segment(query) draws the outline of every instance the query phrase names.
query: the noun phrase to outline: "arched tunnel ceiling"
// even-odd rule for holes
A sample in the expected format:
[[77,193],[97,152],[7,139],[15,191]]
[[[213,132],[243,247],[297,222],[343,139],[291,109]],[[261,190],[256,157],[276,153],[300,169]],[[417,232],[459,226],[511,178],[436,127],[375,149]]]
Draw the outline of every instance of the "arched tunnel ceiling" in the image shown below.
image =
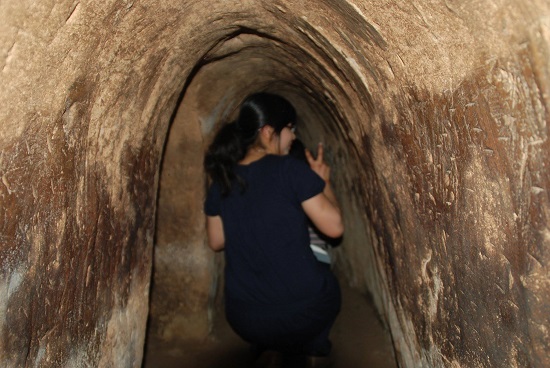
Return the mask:
[[[166,247],[167,271],[182,264],[204,276],[200,289],[186,288],[169,303],[187,299],[181,320],[188,322],[211,302],[209,272],[217,269],[210,255],[202,250],[201,223],[183,219],[191,241],[163,233],[168,244],[154,244],[155,232],[164,226],[177,229],[180,223],[155,223],[156,216],[171,209],[161,203],[165,189],[177,190],[161,177],[161,164],[169,163],[170,139],[186,154],[181,172],[194,176],[186,190],[201,187],[200,155],[216,124],[228,117],[245,95],[259,87],[281,92],[294,100],[305,124],[301,134],[310,144],[322,140],[333,149],[334,179],[346,213],[346,242],[335,256],[344,280],[372,295],[393,336],[396,353],[402,366],[548,366],[548,282],[548,140],[550,11],[548,1],[478,0],[464,2],[332,1],[300,2],[278,1],[98,1],[88,4],[66,0],[38,2],[8,1],[0,3],[1,86],[0,97],[1,236],[0,254],[0,362],[13,366],[37,364],[135,366],[141,362],[153,253]],[[181,214],[188,205],[200,211],[198,194],[193,200],[175,205]],[[197,281],[180,273],[179,286]],[[197,119],[186,119],[182,110]],[[162,323],[171,324],[168,313]]]
[[[234,118],[239,102],[250,93],[260,90],[269,90],[283,95],[292,100],[298,109],[300,130],[317,130],[316,126],[320,125],[340,132],[349,130],[348,126],[335,103],[337,99],[332,95],[330,87],[338,92],[342,92],[334,78],[329,78],[330,85],[317,76],[322,75],[327,77],[328,73],[309,55],[305,54],[298,56],[279,42],[256,35],[243,33],[233,37],[208,53],[202,60],[189,80],[184,93],[191,89],[200,96],[194,98],[199,104],[199,116],[203,117],[203,132],[207,133],[212,130],[214,124],[226,122]],[[300,62],[302,67],[294,67]]]

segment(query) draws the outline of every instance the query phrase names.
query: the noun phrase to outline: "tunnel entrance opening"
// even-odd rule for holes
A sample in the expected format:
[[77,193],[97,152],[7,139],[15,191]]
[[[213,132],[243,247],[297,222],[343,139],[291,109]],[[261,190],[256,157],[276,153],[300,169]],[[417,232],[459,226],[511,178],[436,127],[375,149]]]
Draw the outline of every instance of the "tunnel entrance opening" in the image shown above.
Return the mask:
[[[185,86],[166,141],[160,176],[150,310],[144,367],[157,366],[161,358],[165,367],[177,366],[182,356],[177,354],[177,362],[171,360],[175,352],[186,346],[188,359],[215,359],[231,359],[237,364],[249,358],[247,346],[235,335],[224,322],[221,291],[223,260],[221,254],[215,254],[206,246],[204,219],[202,208],[205,189],[205,178],[202,165],[204,152],[214,133],[221,124],[232,120],[241,101],[250,93],[262,90],[281,94],[291,101],[298,111],[297,136],[310,148],[315,148],[317,142],[325,143],[327,160],[333,168],[335,181],[349,180],[341,168],[349,166],[351,146],[346,146],[346,123],[330,90],[320,88],[314,72],[326,74],[308,53],[302,58],[296,58],[296,51],[292,46],[274,38],[245,28],[221,40],[198,63]],[[378,333],[384,333],[373,309],[360,294],[347,289],[348,279],[342,282],[347,296],[344,300],[350,300],[357,316],[344,319],[349,326],[341,329],[340,334],[346,336],[357,321],[366,318]],[[335,272],[345,278],[338,269],[349,267],[346,256],[335,253]],[[290,66],[301,63],[297,59],[309,60],[315,66],[301,70]],[[218,351],[216,358],[202,351],[205,342]],[[366,337],[359,332],[351,340],[361,344],[357,339]],[[384,353],[392,355],[388,343],[383,347]],[[346,343],[341,343],[342,351],[351,352],[345,348]],[[343,92],[335,83],[331,88]]]

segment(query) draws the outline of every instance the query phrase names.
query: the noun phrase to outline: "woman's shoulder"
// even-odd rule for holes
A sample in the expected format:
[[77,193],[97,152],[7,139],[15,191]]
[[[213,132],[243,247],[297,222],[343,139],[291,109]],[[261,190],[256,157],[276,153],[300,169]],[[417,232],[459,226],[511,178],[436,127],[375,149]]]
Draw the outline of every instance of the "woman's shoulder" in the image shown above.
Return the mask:
[[304,162],[292,156],[288,155],[268,155],[265,157],[265,161],[271,164],[288,165],[305,164]]
[[309,165],[301,160],[298,159],[292,156],[286,155],[283,156],[279,155],[268,155],[263,159],[265,167],[269,167],[271,169],[277,169],[282,170],[286,172],[291,171],[297,171],[310,170]]

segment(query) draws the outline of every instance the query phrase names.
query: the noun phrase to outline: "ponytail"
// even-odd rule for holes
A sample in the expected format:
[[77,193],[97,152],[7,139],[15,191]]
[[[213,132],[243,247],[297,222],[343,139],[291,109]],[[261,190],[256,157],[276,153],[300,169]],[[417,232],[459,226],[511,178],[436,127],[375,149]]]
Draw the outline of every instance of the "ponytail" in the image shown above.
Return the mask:
[[242,179],[238,178],[234,171],[235,166],[244,156],[246,152],[241,135],[237,128],[236,123],[232,122],[223,126],[216,135],[212,143],[207,150],[204,163],[205,171],[209,175],[213,182],[218,183],[221,187],[222,196],[227,196],[231,189],[231,185],[234,180],[242,181]]

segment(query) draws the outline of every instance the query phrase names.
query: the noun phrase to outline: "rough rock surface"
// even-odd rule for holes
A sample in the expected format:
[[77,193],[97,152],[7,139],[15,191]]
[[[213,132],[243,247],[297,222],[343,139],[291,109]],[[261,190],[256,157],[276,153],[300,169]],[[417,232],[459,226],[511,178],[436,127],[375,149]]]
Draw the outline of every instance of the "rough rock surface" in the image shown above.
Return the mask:
[[204,189],[201,156],[219,122],[230,119],[242,98],[252,91],[266,89],[287,95],[300,111],[299,136],[311,146],[322,139],[333,167],[335,185],[346,213],[347,228],[344,242],[335,256],[343,281],[371,294],[392,335],[398,361],[402,367],[550,367],[549,187],[550,5],[546,0],[397,1],[321,0],[313,2],[278,1],[102,0],[85,3],[72,0],[9,0],[0,3],[0,319],[0,363],[4,366],[63,366],[140,367],[148,314],[151,309],[150,332],[169,340],[201,339],[211,327],[213,305],[219,298],[221,260],[205,250],[201,206]]

